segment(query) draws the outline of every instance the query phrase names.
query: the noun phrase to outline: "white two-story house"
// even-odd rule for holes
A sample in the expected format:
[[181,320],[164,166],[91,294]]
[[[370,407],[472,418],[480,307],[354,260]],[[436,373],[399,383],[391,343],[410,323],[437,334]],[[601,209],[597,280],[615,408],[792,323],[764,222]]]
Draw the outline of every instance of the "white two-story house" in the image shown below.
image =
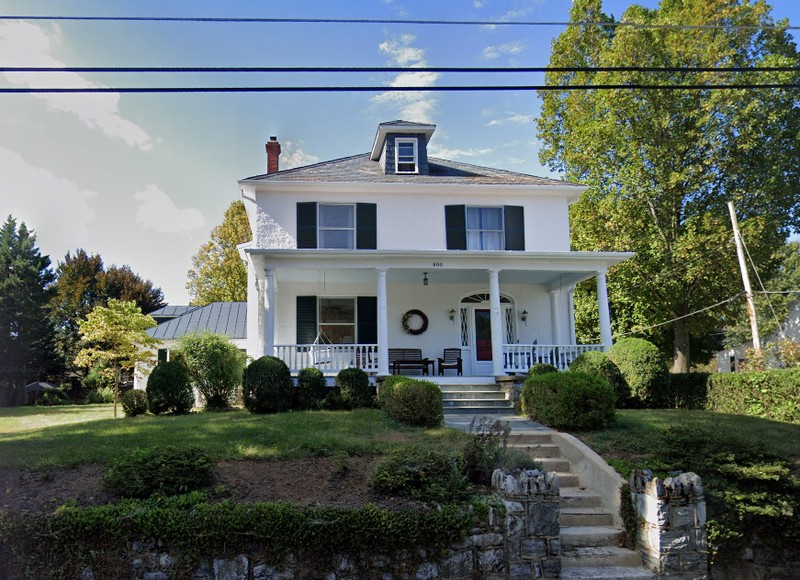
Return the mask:
[[[435,361],[447,349],[460,349],[464,376],[489,377],[525,372],[533,362],[549,362],[563,368],[581,351],[603,349],[612,344],[606,286],[606,270],[632,255],[624,252],[570,252],[569,206],[585,190],[585,186],[427,156],[435,125],[396,121],[379,124],[370,152],[283,171],[279,169],[280,144],[273,136],[267,144],[267,173],[238,181],[253,231],[253,240],[240,248],[248,264],[247,353],[255,358],[268,353],[282,358],[294,373],[312,365],[329,374],[354,365],[378,375],[390,375],[395,349],[418,349],[422,357]],[[575,345],[572,293],[576,283],[594,277],[597,281],[601,344]],[[418,370],[432,373],[438,370],[433,363]]]

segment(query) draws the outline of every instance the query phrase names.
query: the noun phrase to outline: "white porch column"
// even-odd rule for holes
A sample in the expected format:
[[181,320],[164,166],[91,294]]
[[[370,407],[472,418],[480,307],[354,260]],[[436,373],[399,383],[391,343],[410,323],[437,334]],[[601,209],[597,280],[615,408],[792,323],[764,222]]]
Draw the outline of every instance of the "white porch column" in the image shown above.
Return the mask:
[[264,355],[274,355],[275,316],[275,278],[273,269],[267,268],[265,271],[265,282],[264,313]]
[[568,295],[568,314],[569,332],[569,336],[570,344],[573,345],[577,344],[576,334],[575,319],[574,286],[569,288]]
[[256,271],[252,256],[248,255],[247,266],[247,354],[254,359],[260,357],[263,353],[263,338],[262,327],[263,321],[262,296],[262,290],[256,275]]
[[605,351],[612,345],[612,335],[606,277],[606,272],[597,272],[597,285],[598,305],[601,343]]
[[503,353],[502,314],[500,298],[499,275],[499,270],[489,270],[489,287],[491,316],[490,320],[492,340],[493,375],[500,376],[504,375]]
[[377,269],[377,303],[378,311],[377,315],[378,361],[378,375],[384,376],[389,375],[388,358],[388,314],[387,291],[387,273],[385,269]]
[[562,330],[561,329],[562,325],[560,309],[561,292],[555,290],[550,292],[551,321],[553,341],[555,345],[561,345],[563,342]]

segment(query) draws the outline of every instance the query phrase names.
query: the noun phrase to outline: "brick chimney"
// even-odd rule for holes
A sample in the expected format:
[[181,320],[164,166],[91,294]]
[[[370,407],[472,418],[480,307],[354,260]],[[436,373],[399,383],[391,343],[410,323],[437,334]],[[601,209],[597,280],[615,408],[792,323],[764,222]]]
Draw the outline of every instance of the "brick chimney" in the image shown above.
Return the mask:
[[267,163],[267,174],[275,173],[279,171],[279,157],[281,152],[281,148],[276,136],[271,136],[269,142],[266,143]]

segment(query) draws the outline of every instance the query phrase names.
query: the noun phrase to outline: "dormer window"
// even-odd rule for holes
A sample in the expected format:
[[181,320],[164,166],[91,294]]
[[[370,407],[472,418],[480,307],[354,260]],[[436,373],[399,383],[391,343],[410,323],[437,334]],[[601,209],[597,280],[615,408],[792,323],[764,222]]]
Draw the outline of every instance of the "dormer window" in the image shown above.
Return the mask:
[[399,138],[396,141],[396,173],[418,173],[417,139]]

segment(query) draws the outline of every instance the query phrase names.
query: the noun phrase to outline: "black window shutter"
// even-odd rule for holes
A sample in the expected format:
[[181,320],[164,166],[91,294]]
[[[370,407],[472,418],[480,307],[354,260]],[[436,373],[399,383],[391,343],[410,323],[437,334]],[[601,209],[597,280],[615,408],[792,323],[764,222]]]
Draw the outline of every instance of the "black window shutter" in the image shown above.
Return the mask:
[[448,250],[467,250],[466,227],[466,212],[465,205],[449,205],[445,207],[446,231],[446,241]]
[[377,344],[377,298],[372,296],[357,297],[357,342],[360,344]]
[[521,206],[504,206],[505,220],[505,249],[510,250],[525,251],[524,221],[524,208]]
[[296,322],[297,344],[313,344],[317,335],[317,296],[296,296]]
[[356,203],[356,249],[377,249],[377,233],[376,204],[372,203]]
[[297,202],[297,248],[317,248],[317,206],[316,202]]

